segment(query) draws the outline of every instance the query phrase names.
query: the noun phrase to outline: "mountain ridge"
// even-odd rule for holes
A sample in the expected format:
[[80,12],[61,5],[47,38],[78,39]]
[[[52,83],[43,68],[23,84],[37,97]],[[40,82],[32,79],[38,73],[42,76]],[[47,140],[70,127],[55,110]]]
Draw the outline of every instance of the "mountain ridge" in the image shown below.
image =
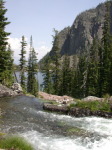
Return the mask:
[[[60,31],[58,35],[59,41],[60,41],[59,46],[59,48],[61,56],[65,55],[66,54],[70,56],[75,55],[81,55],[84,51],[88,49],[89,50],[93,41],[93,40],[96,36],[98,40],[101,40],[103,31],[102,29],[104,21],[105,11],[105,3],[101,3],[95,8],[87,10],[79,14],[74,21],[71,27],[67,27]],[[54,52],[53,47],[52,47],[51,51],[44,57],[40,60],[39,64],[42,64],[47,58],[47,56],[51,56],[52,59],[52,57]],[[111,19],[112,21],[112,1],[110,4],[110,9]],[[111,24],[111,32],[112,30],[112,22]]]

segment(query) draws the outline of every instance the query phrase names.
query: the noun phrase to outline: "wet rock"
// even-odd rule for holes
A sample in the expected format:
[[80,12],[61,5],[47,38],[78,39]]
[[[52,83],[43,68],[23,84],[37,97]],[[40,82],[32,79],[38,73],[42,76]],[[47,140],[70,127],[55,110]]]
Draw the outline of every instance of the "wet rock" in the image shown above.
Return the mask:
[[67,114],[68,113],[68,109],[67,106],[61,106],[55,105],[44,103],[43,108],[45,110],[51,111],[54,112],[59,112]]
[[112,112],[108,112],[98,111],[91,111],[90,109],[84,108],[71,108],[68,114],[72,116],[78,117],[91,116],[97,116],[107,118],[112,118]]
[[76,108],[72,108],[70,109],[68,114],[72,116],[79,117],[91,116],[92,114],[92,112],[88,109],[78,108],[74,107]]
[[93,116],[97,116],[107,118],[112,118],[112,112],[108,112],[98,111],[91,111],[90,109],[86,108],[82,108],[74,107],[70,108],[65,105],[66,106],[61,106],[49,104],[44,103],[46,104],[43,105],[43,109],[46,110],[53,112],[59,112],[69,115],[76,117],[80,117]]

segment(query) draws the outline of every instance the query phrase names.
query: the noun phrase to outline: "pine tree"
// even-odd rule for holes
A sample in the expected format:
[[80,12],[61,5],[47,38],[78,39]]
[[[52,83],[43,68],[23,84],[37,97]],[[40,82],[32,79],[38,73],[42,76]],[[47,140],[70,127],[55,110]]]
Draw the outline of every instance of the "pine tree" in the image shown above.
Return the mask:
[[25,49],[27,44],[26,43],[25,38],[26,37],[22,36],[21,46],[21,50],[20,57],[21,55],[19,62],[20,60],[20,66],[19,64],[20,68],[20,82],[23,89],[26,90],[26,80],[25,73],[26,65],[26,61],[25,57],[26,51]]
[[107,2],[105,3],[106,11],[104,23],[103,30],[103,36],[101,42],[101,46],[99,50],[99,59],[100,57],[99,65],[100,69],[99,70],[99,88],[100,86],[99,96],[102,96],[108,93],[109,93],[110,90],[109,89],[110,85],[109,87],[110,78],[111,74],[110,76],[111,61],[112,61],[110,58],[112,52],[111,51],[111,42],[110,27],[110,11],[109,7],[110,8],[109,4],[111,3]]
[[5,31],[6,26],[11,22],[6,21],[8,20],[5,16],[6,11],[7,13],[7,9],[5,9],[4,5],[4,1],[2,0],[0,0],[0,21],[1,19],[0,24],[0,83],[7,85],[9,84],[10,76],[10,72],[8,71],[9,65],[8,67],[9,56],[8,58],[9,50],[8,52],[6,46],[8,45],[7,40],[7,36],[11,34]]
[[52,82],[52,78],[51,65],[51,61],[50,56],[49,56],[45,63],[44,70],[43,74],[44,72],[43,77],[44,75],[43,79],[44,83],[43,81],[44,91],[50,94],[53,93],[53,87]]
[[87,53],[85,54],[84,55],[79,57],[79,63],[78,64],[76,76],[77,80],[77,93],[80,99],[81,98],[86,96],[86,93],[87,79],[88,68],[87,63],[88,65]]
[[28,65],[28,69],[27,82],[27,92],[29,92],[30,93],[32,89],[31,83],[32,77],[32,69],[31,71],[32,67],[32,48],[33,50],[32,43],[32,37],[31,35],[30,42],[30,49],[29,54]]
[[78,77],[77,72],[78,74],[77,67],[77,63],[78,59],[77,56],[74,55],[72,59],[72,63],[71,74],[72,74],[71,81],[71,96],[75,98],[78,98],[79,97],[78,93],[79,95],[78,90],[79,90],[78,87]]
[[53,70],[53,74],[52,78],[53,82],[54,94],[57,94],[58,96],[59,91],[60,77],[60,57],[59,46],[58,31],[54,29],[55,36],[54,34],[53,39],[54,39],[53,44],[53,48],[54,52],[53,61],[54,66]]
[[86,93],[87,97],[89,95],[97,96],[98,94],[98,40],[97,38],[93,40],[93,43],[90,49],[90,53],[89,55],[90,59],[89,57],[88,67],[87,82],[87,86]]
[[13,84],[14,80],[13,71],[14,73],[14,69],[13,60],[14,62],[13,55],[13,50],[12,52],[11,47],[9,43],[7,50],[6,51],[6,57],[5,55],[6,61],[6,69],[3,73],[3,75],[5,80],[6,81],[2,83],[9,87]]
[[37,59],[37,55],[32,45],[32,38],[31,36],[30,43],[30,50],[28,64],[28,71],[27,86],[27,92],[28,92],[34,95],[34,96],[38,96],[38,82],[36,77],[37,75],[38,70]]
[[60,88],[60,95],[71,95],[71,86],[72,76],[72,72],[70,66],[70,60],[69,56],[65,55],[64,58],[62,68],[61,78],[60,83],[61,81]]

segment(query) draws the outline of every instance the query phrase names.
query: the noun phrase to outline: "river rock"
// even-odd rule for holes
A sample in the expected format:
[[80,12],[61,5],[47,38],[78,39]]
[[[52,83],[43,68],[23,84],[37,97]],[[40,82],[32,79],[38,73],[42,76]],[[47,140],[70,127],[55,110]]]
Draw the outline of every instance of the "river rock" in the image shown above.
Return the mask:
[[12,90],[17,92],[18,93],[22,93],[23,91],[21,85],[18,83],[14,83],[11,88]]
[[19,94],[17,92],[12,90],[12,89],[7,88],[7,87],[0,84],[0,97],[6,97],[15,96]]
[[88,96],[88,97],[81,99],[84,101],[103,101],[104,99],[105,98],[100,98],[93,96]]
[[76,117],[80,117],[93,116],[97,116],[107,118],[112,118],[112,112],[108,112],[98,111],[91,111],[91,110],[87,108],[83,108],[75,107],[70,108],[64,105],[65,106],[54,105],[45,103],[43,106],[43,109],[46,110],[53,112],[59,112],[69,115]]
[[68,109],[67,106],[61,106],[55,105],[44,103],[43,108],[45,110],[51,111],[54,112],[59,112],[67,114],[68,113]]
[[55,101],[60,104],[65,104],[69,103],[73,101],[73,98],[69,96],[63,95],[65,96],[62,96],[54,95],[43,92],[39,92],[40,99],[41,98],[47,100],[51,100]]

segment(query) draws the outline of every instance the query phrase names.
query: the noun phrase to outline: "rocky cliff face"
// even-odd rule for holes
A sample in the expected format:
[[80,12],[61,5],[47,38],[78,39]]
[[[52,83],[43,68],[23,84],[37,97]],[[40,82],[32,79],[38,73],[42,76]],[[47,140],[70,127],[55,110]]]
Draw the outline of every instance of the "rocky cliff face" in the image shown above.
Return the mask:
[[[61,50],[64,44],[67,39],[67,35],[68,35],[70,31],[70,27],[68,27],[64,28],[60,33],[59,31],[58,37],[59,41],[58,46],[60,50]],[[54,47],[52,47],[52,49],[49,54],[51,57],[53,55],[54,51]]]
[[[102,37],[102,28],[104,20],[105,11],[105,7],[104,2],[103,4],[99,4],[96,8],[88,10],[84,12],[77,16],[72,26],[67,28],[66,28],[60,32],[58,36],[59,36],[59,41],[60,41],[59,45],[60,51],[61,56],[68,54],[70,56],[75,54],[75,55],[83,53],[87,48],[89,49],[92,43],[94,37],[98,37],[96,38],[101,39]],[[111,21],[112,19],[112,1],[110,5]],[[53,47],[52,49],[48,55],[52,56],[53,54]],[[112,24],[111,27],[112,29]]]
[[79,15],[75,20],[72,26],[71,27],[70,32],[69,32],[65,41],[62,47],[61,51],[61,55],[63,55],[67,53],[69,55],[77,54],[82,52],[88,47],[92,44],[93,38],[97,36],[100,40],[102,37],[102,27],[104,19],[105,12],[105,8],[104,4],[100,4],[96,9],[92,9],[84,12]]

